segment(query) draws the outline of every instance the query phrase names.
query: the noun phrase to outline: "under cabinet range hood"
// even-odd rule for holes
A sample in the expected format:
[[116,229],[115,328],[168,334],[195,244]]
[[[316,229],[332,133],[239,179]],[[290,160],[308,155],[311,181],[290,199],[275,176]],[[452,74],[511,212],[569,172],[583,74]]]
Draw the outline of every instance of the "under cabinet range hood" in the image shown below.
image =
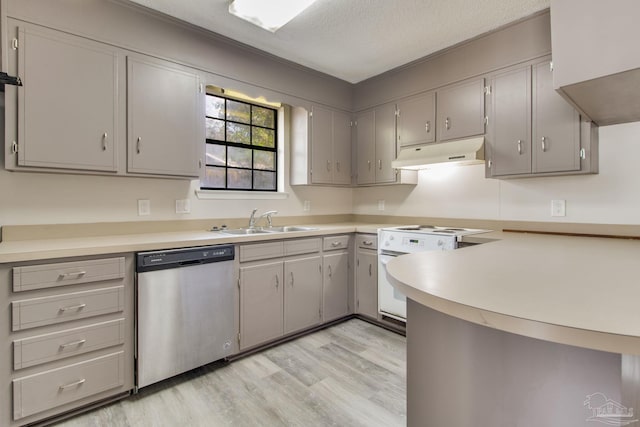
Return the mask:
[[445,164],[466,165],[484,163],[484,136],[466,139],[432,144],[422,145],[402,148],[399,153],[396,160],[392,161],[392,167],[396,169],[423,169],[435,165]]

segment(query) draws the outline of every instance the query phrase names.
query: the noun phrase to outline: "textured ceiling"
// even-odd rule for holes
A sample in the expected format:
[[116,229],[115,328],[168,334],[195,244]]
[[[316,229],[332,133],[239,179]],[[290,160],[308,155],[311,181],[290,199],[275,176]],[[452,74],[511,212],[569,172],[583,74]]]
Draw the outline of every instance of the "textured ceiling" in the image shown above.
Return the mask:
[[270,33],[228,13],[229,0],[129,0],[278,56],[350,82],[356,83],[496,28],[549,7],[550,0],[319,0],[275,33]]

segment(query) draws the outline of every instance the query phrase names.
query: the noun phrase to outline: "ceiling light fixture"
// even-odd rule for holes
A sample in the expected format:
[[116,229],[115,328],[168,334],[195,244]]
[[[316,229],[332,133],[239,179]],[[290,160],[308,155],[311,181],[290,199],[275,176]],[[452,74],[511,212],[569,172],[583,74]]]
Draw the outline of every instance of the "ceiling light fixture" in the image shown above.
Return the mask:
[[317,0],[233,0],[229,6],[229,12],[236,16],[271,32],[275,32],[315,2]]

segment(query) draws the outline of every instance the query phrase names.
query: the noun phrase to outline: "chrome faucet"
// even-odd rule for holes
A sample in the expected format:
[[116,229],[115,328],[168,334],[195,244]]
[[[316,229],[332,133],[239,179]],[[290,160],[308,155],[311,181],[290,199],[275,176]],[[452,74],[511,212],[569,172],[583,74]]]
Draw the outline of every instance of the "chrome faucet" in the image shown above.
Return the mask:
[[262,214],[259,219],[260,219],[266,216],[267,220],[268,227],[272,227],[272,215],[276,214],[279,212],[275,210],[271,210],[273,211],[268,211]]
[[249,219],[249,224],[248,228],[251,229],[255,228],[255,224],[256,220],[255,219],[255,215],[258,210],[258,208],[254,208],[252,212]]

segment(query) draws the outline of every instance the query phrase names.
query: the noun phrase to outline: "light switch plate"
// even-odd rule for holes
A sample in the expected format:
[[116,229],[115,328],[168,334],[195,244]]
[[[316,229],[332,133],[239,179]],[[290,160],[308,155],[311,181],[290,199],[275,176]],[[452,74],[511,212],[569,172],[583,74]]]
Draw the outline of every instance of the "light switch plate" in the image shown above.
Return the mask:
[[309,200],[305,200],[303,204],[303,211],[310,211],[311,207],[311,202]]
[[180,200],[175,200],[175,212],[178,214],[187,214],[191,212],[190,205],[190,200],[188,199],[178,199]]
[[551,216],[554,217],[565,217],[566,215],[566,200],[557,199],[551,201]]
[[140,199],[136,202],[138,202],[138,215],[141,216],[146,216],[150,215],[151,211],[150,199]]
[[380,211],[384,211],[385,209],[385,200],[378,200],[378,210]]

